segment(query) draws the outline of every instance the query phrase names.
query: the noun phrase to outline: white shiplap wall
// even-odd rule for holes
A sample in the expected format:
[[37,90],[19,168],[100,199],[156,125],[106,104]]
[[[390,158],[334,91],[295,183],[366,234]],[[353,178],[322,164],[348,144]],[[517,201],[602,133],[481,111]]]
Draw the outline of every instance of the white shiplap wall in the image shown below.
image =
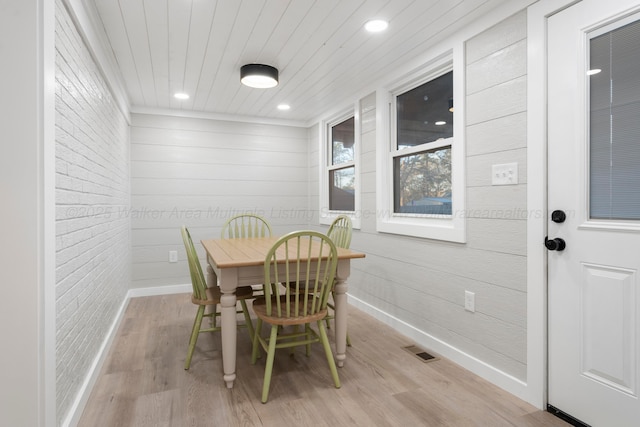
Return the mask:
[[[526,125],[525,118],[526,92],[526,12],[522,11],[466,42],[466,82],[467,228],[467,243],[460,244],[377,233],[374,215],[363,217],[361,230],[354,232],[352,248],[366,253],[366,259],[352,263],[352,275],[349,281],[349,294],[362,303],[382,312],[389,318],[406,324],[438,342],[511,377],[526,382]],[[361,151],[362,212],[375,212],[376,206],[376,129],[375,93],[359,100],[362,124]],[[491,164],[517,162],[519,166],[519,185],[491,187]],[[464,290],[475,292],[476,313],[464,311]],[[317,184],[317,173],[309,178]],[[318,143],[315,137],[310,146],[315,147]]]
[[56,97],[55,101],[56,151],[56,379],[57,425],[66,418],[116,317],[130,285],[130,220],[117,213],[129,210],[130,193],[128,124],[126,118],[118,108],[107,85],[62,2],[58,0],[56,4],[55,46],[56,50]]
[[[307,177],[308,161],[307,129],[299,127],[141,114],[133,114],[131,136],[132,164],[132,207],[131,211],[133,248],[133,287],[150,287],[190,283],[186,257],[179,230],[182,223],[189,228],[196,243],[202,239],[219,237],[222,225],[230,216],[245,212],[257,213],[268,220],[277,234],[306,227],[314,217],[308,208],[308,184]],[[177,250],[179,259],[178,263],[168,263],[168,255],[170,250]],[[195,244],[203,261],[204,252],[200,244]]]

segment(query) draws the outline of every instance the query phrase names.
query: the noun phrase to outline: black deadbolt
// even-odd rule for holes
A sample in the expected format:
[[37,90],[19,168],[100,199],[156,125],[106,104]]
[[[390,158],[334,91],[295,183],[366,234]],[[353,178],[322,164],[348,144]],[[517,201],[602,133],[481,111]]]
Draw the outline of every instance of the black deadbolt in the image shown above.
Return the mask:
[[563,251],[566,247],[566,242],[561,238],[557,238],[550,240],[546,237],[545,238],[545,246],[548,250],[553,251]]
[[551,215],[551,220],[556,223],[563,223],[566,219],[566,215],[564,211],[560,210],[554,210]]

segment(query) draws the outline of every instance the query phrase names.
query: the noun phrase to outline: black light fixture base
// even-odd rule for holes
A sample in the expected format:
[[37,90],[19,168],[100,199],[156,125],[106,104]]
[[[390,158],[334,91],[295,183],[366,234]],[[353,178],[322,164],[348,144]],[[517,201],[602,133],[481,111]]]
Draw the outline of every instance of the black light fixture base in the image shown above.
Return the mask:
[[247,64],[241,67],[240,74],[241,82],[248,86],[258,88],[267,88],[276,86],[278,84],[279,74],[278,69],[272,66],[263,64]]

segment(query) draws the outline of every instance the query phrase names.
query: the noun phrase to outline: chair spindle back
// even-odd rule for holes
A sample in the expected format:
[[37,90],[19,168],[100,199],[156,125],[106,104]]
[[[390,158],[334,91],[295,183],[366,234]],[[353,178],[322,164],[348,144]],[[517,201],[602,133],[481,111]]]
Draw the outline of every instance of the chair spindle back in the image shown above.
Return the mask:
[[349,249],[351,241],[352,233],[352,222],[349,216],[345,215],[340,215],[336,217],[330,226],[327,235],[332,239],[336,246],[342,248]]
[[[264,289],[267,313],[272,316],[284,318],[292,318],[313,315],[327,308],[327,301],[332,289],[337,267],[337,250],[335,245],[329,237],[321,233],[313,231],[296,231],[288,234],[279,239],[267,254],[264,267],[265,277]],[[272,286],[279,283],[289,283],[287,287]]]
[[181,229],[182,236],[186,251],[191,278],[194,297],[199,300],[207,300],[206,290],[207,288],[206,282],[198,256],[194,246],[188,229],[183,225]]
[[238,238],[269,237],[271,236],[272,232],[270,224],[261,216],[253,214],[240,214],[229,219],[223,226],[221,233],[221,238],[225,239]]

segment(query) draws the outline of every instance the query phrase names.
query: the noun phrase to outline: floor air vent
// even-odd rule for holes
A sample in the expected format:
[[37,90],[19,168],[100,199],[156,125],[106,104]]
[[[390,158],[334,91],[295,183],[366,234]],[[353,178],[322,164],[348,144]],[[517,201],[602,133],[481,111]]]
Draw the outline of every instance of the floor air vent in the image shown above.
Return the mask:
[[420,360],[424,362],[430,362],[435,361],[440,359],[417,346],[413,345],[404,347],[404,349],[415,356]]

